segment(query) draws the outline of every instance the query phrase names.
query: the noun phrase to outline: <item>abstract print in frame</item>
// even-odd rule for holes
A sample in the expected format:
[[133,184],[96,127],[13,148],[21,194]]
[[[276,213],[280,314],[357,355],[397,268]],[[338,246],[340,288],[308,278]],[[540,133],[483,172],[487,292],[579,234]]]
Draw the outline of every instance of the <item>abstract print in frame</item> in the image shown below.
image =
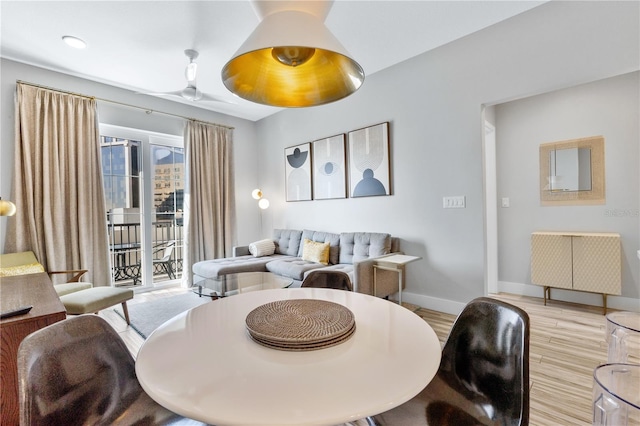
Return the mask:
[[313,154],[313,198],[317,200],[328,199],[346,198],[345,141],[345,135],[341,134],[312,142]]
[[348,133],[349,177],[350,197],[356,197],[390,195],[390,174],[388,121],[380,124],[357,130]]
[[306,201],[312,199],[311,174],[311,143],[306,143],[291,147],[285,149],[285,164],[286,186],[286,201]]

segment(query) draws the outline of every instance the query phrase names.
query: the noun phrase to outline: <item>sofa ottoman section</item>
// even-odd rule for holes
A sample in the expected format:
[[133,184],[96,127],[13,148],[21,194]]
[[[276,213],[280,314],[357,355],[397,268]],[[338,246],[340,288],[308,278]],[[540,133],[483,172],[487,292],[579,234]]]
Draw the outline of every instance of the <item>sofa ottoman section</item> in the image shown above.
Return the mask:
[[271,261],[278,258],[286,257],[288,256],[277,254],[268,256],[256,257],[250,255],[246,255],[235,257],[214,259],[194,263],[192,269],[194,276],[194,284],[204,279],[214,279],[226,274],[246,272],[267,272],[266,264]]

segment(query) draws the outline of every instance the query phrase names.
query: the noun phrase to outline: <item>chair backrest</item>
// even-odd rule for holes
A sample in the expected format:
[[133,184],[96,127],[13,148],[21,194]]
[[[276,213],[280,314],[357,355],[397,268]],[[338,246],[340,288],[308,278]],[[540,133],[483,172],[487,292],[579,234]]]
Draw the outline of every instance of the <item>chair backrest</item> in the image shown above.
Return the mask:
[[[466,399],[468,404],[474,405],[492,420],[490,424],[511,425],[527,425],[529,420],[529,340],[530,328],[528,315],[520,308],[498,300],[481,297],[470,302],[457,318],[444,345],[440,367],[437,376]],[[427,418],[441,416],[443,407],[433,404],[427,408]],[[428,424],[438,424],[437,418]]]
[[155,403],[142,389],[136,377],[134,361],[123,341],[105,320],[96,315],[84,315],[67,319],[34,332],[23,340],[18,350],[18,366],[21,425],[137,424],[156,424],[160,418],[170,418],[176,415]]
[[175,246],[175,241],[169,241],[166,245],[163,252],[163,257],[160,259],[163,261],[169,261],[170,259]]
[[162,256],[160,259],[156,259],[156,261],[167,262],[171,259],[171,256],[176,245],[176,241],[168,241],[162,248],[163,244],[159,244],[155,246],[156,248],[153,252],[154,254],[162,252]]
[[324,270],[314,270],[307,274],[302,283],[300,287],[330,288],[349,291],[352,291],[352,285],[348,274],[342,271]]

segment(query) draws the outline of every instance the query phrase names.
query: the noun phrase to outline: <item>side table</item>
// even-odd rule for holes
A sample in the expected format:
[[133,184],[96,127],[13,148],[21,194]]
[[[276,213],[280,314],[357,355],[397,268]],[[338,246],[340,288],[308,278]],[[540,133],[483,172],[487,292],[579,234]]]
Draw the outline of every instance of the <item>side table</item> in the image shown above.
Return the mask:
[[66,310],[59,298],[47,273],[38,273],[18,276],[2,277],[0,281],[0,292],[2,296],[0,302],[1,312],[7,311],[21,306],[32,305],[33,307],[29,313],[0,320],[1,351],[0,364],[0,422],[2,426],[19,424],[19,405],[18,386],[17,353],[20,343],[28,334],[66,318]]
[[403,276],[405,267],[408,263],[422,259],[421,257],[401,254],[396,254],[376,259],[373,265],[374,271],[373,296],[376,296],[377,274],[378,269],[397,272],[398,274],[399,289],[398,294],[399,296],[398,301],[401,306],[402,302],[402,296]]

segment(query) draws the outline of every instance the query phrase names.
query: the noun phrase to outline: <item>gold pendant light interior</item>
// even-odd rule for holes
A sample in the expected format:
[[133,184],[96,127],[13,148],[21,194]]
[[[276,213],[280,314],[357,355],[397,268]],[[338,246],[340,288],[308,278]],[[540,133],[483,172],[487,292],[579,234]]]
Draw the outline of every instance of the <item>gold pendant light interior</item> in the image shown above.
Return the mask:
[[227,88],[240,97],[256,103],[281,107],[309,107],[333,102],[348,96],[358,90],[364,80],[364,72],[361,66],[352,58],[324,24],[323,19],[313,14],[298,10],[282,10],[267,15],[233,57],[223,68],[222,79]]

